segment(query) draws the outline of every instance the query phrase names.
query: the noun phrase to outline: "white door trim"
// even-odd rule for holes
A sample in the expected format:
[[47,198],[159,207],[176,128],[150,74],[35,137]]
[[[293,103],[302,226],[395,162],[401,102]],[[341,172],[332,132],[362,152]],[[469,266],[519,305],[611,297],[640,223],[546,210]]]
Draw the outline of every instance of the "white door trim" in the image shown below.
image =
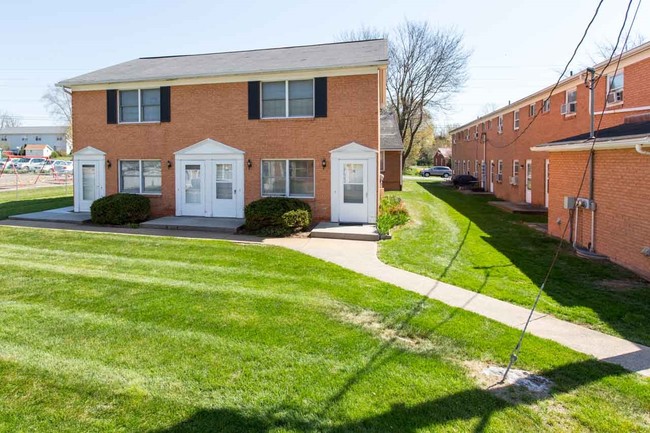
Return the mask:
[[489,192],[492,193],[494,192],[494,160],[490,160],[489,169],[489,183],[490,187]]
[[531,159],[527,159],[525,167],[525,199],[526,203],[532,204],[532,161]]
[[340,205],[342,201],[343,192],[341,190],[343,173],[341,171],[342,161],[349,160],[362,160],[366,162],[367,220],[362,222],[371,223],[376,223],[377,218],[379,173],[379,158],[379,151],[353,142],[331,151],[331,219],[332,222],[343,222],[340,218]]
[[105,153],[95,148],[89,146],[78,151],[73,154],[73,171],[74,175],[73,184],[73,208],[75,212],[87,212],[86,205],[82,199],[83,188],[82,183],[82,166],[85,164],[94,164],[96,167],[96,186],[96,198],[100,198],[105,196],[105,171],[106,167],[105,158]]
[[206,139],[179,151],[175,152],[176,204],[175,214],[179,217],[183,215],[182,191],[184,179],[184,161],[202,161],[204,168],[204,207],[203,216],[209,217],[213,216],[212,199],[216,185],[213,181],[215,177],[214,168],[216,162],[225,160],[232,161],[235,181],[233,188],[236,200],[236,207],[235,218],[244,218],[244,152],[240,150],[211,139]]
[[549,205],[550,181],[550,159],[546,159],[545,162],[545,207],[549,208],[548,207]]

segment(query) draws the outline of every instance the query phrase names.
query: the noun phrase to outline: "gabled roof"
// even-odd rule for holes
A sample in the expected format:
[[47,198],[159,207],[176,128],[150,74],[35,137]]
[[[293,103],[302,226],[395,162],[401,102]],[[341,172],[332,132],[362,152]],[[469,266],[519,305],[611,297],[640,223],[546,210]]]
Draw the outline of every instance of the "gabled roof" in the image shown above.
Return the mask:
[[43,150],[47,148],[53,149],[48,145],[36,144],[28,144],[25,146],[25,150]]
[[399,130],[395,113],[391,112],[382,112],[380,116],[380,150],[403,150],[403,144]]
[[381,65],[387,64],[387,40],[382,39],[360,41],[254,50],[203,54],[156,57],[145,57],[129,61],[95,71],[59,82],[57,85],[67,87],[95,84],[103,84],[189,78],[214,77],[233,75],[324,69]]
[[452,148],[448,147],[442,147],[437,149],[437,151],[439,151],[444,158],[450,158],[452,155]]
[[0,135],[30,135],[43,134],[41,135],[50,134],[65,134],[67,130],[67,126],[26,126],[24,127],[16,127],[0,128]]

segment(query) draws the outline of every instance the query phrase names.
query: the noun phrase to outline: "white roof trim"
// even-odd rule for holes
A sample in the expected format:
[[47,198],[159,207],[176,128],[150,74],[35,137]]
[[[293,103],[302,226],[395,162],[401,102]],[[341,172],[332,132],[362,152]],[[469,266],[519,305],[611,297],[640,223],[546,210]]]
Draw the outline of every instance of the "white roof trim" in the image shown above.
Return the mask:
[[331,150],[330,153],[378,153],[378,150],[372,149],[366,146],[359,144],[355,142],[350,143],[335,149]]
[[74,153],[75,156],[106,156],[105,152],[102,151],[95,148],[91,146],[89,146],[75,152]]
[[[597,140],[594,146],[594,150],[608,150],[633,148],[638,145],[645,146],[650,146],[650,136],[644,136],[642,137],[625,137],[618,139],[609,139]],[[557,152],[580,151],[591,150],[593,140],[582,140],[577,141],[554,143],[546,143],[531,147],[531,151],[536,152]]]
[[212,139],[208,138],[176,152],[173,153],[180,156],[183,155],[187,156],[194,155],[243,155],[245,152]]

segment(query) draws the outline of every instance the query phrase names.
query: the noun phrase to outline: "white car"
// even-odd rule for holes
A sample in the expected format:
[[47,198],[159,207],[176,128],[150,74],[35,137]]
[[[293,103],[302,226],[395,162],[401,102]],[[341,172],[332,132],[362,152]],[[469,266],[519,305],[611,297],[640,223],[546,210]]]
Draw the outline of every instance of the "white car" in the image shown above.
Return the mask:
[[27,165],[29,164],[30,160],[30,158],[20,158],[18,159],[14,159],[12,160],[13,164],[14,167],[19,171],[28,169]]
[[46,158],[33,158],[23,167],[30,171],[37,172],[41,170],[44,166],[46,162]]
[[52,168],[53,171],[59,174],[71,174],[73,171],[73,163],[72,161],[68,161],[56,160],[53,165]]
[[50,172],[56,171],[58,173],[63,172],[65,167],[68,165],[72,165],[72,161],[54,160],[48,160],[43,167],[43,172],[49,173]]

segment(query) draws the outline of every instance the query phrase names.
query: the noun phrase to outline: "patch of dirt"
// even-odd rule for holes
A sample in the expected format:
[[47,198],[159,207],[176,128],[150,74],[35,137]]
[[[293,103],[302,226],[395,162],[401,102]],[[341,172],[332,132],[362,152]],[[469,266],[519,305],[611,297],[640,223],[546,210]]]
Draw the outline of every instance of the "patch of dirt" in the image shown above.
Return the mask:
[[418,353],[424,353],[433,351],[436,346],[431,340],[416,336],[407,335],[403,330],[391,328],[384,322],[379,314],[368,310],[362,310],[356,311],[344,307],[336,312],[336,317],[341,321],[359,326],[382,340],[394,345],[402,349]]
[[553,386],[553,382],[546,378],[523,370],[511,369],[505,381],[500,383],[506,368],[500,367],[490,366],[482,362],[476,361],[466,361],[462,363],[469,371],[470,376],[474,378],[480,387],[500,398],[514,404],[525,403],[549,398],[551,390]]
[[598,282],[598,286],[604,289],[616,292],[626,292],[641,289],[648,288],[648,284],[638,280],[622,279],[624,280],[605,280]]

